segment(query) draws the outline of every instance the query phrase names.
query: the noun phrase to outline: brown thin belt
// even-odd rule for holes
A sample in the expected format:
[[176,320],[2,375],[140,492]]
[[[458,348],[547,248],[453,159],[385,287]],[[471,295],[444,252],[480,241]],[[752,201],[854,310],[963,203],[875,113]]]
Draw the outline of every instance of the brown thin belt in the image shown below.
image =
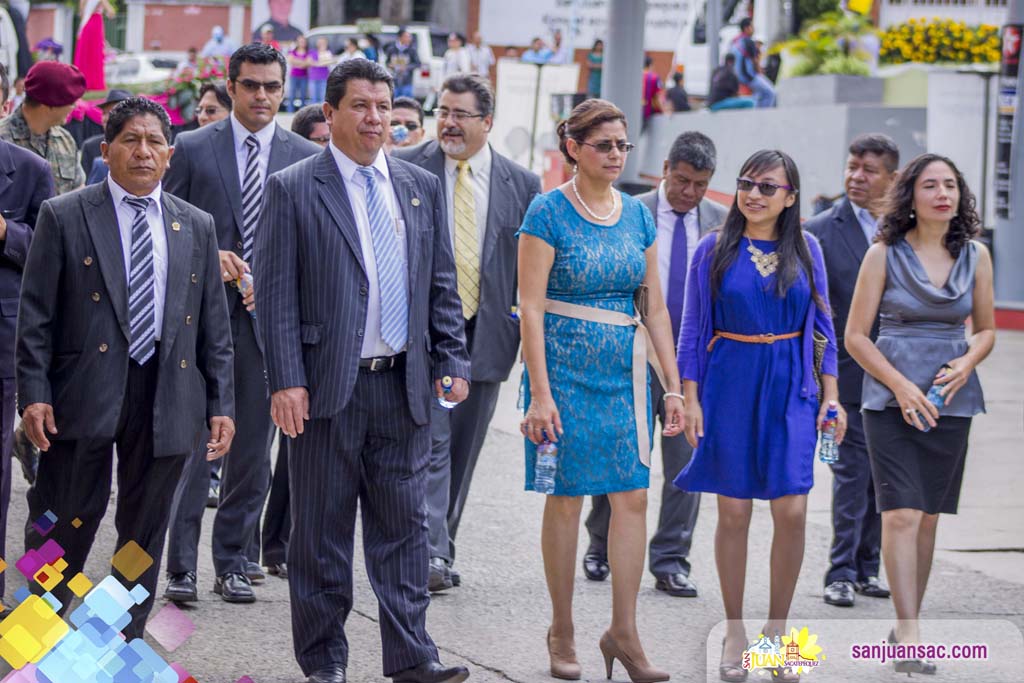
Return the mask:
[[802,331],[798,331],[780,334],[766,333],[768,334],[746,335],[716,330],[707,347],[709,353],[720,338],[747,343],[762,344],[773,344],[775,341],[796,338],[802,336]]

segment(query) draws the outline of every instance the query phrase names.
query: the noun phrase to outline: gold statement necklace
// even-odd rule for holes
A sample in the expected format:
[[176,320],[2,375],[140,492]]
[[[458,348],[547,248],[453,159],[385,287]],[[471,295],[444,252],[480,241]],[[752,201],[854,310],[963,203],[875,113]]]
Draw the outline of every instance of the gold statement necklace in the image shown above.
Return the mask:
[[750,254],[750,259],[754,264],[761,277],[766,278],[776,272],[779,261],[778,251],[767,254],[755,246],[750,238],[747,236],[748,244],[747,250]]

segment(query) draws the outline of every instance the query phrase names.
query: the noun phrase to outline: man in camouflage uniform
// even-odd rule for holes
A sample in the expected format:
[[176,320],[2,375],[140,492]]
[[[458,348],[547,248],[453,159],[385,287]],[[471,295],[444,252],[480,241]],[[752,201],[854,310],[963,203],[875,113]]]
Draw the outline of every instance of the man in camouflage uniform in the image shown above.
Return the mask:
[[72,136],[62,125],[77,101],[85,91],[85,78],[74,65],[46,61],[35,64],[25,77],[25,100],[10,116],[0,122],[0,138],[30,150],[50,162],[56,194],[63,194],[83,186],[86,177],[78,161],[78,149]]

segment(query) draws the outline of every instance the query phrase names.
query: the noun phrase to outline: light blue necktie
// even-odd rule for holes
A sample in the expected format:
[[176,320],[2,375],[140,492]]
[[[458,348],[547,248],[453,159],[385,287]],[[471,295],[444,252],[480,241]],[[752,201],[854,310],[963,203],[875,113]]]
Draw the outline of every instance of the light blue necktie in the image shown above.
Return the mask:
[[146,214],[150,198],[124,197],[125,202],[136,211],[132,225],[132,234],[129,285],[129,303],[130,341],[129,356],[142,366],[155,352],[155,278],[152,237]]
[[376,264],[381,303],[381,337],[388,346],[397,352],[404,348],[408,335],[408,297],[401,270],[405,267],[394,225],[381,190],[377,185],[374,168],[361,165],[358,170],[363,177],[370,230]]

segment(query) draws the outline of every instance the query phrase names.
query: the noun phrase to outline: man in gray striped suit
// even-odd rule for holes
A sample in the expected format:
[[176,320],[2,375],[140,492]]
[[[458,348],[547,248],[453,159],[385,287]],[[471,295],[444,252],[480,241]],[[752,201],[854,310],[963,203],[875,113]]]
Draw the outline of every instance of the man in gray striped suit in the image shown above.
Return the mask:
[[369,578],[378,598],[384,674],[398,683],[457,683],[469,677],[465,667],[443,667],[426,628],[428,558],[425,493],[430,453],[430,407],[446,376],[453,380],[447,399],[459,403],[468,395],[469,364],[443,192],[436,177],[406,162],[387,158],[382,150],[389,128],[393,83],[390,74],[376,63],[357,58],[335,67],[328,80],[324,108],[333,140],[326,151],[269,177],[255,248],[254,270],[261,314],[259,329],[270,383],[273,420],[292,441],[289,462],[293,528],[287,557],[295,654],[310,683],[344,683],[349,650],[343,627],[352,606],[353,537],[357,502],[362,508],[363,544]]

